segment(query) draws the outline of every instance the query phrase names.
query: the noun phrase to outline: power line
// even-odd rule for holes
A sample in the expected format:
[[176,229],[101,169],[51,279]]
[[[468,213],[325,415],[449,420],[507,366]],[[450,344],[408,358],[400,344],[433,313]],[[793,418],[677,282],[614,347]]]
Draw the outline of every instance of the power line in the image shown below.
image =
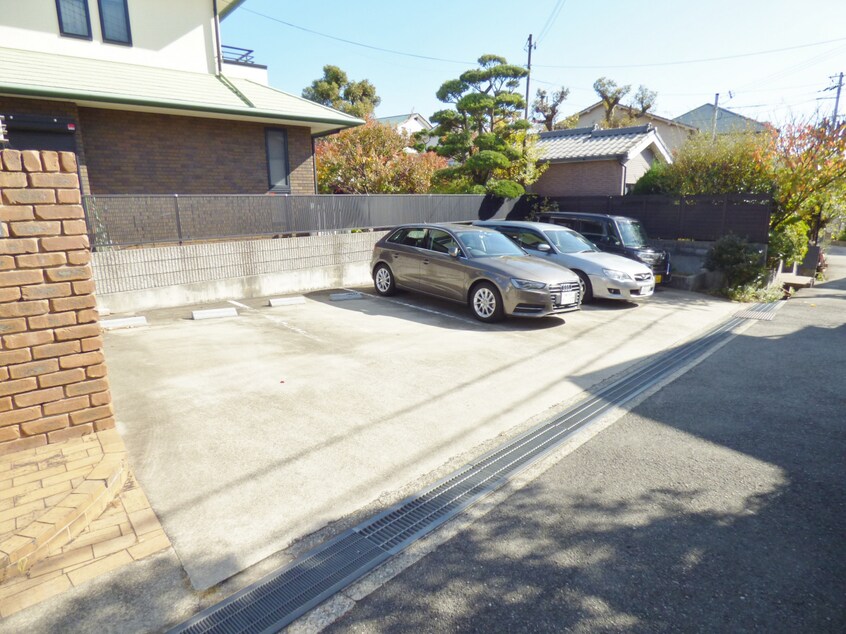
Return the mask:
[[242,8],[238,10],[240,11],[253,14],[298,30],[329,39],[360,47],[392,54],[420,59],[465,65],[466,66],[474,66],[477,62],[472,62],[435,57],[405,52],[371,45],[334,36],[304,27],[246,8]]
[[545,36],[554,23],[566,3],[566,0],[558,0],[556,4],[553,8],[546,22],[542,28],[535,42],[539,43]]
[[766,76],[755,79],[739,87],[738,90],[744,90],[750,86],[754,86],[763,82],[769,82],[789,76],[800,70],[803,70],[826,58],[831,56],[842,50],[846,49],[846,47],[837,47],[831,50],[821,53],[802,61],[795,65],[785,68]]
[[[263,18],[313,35],[359,47],[391,54],[420,59],[469,66],[475,66],[477,61],[471,61],[451,59],[406,52],[368,44],[339,37],[308,28],[244,7],[238,11],[252,14]],[[621,65],[591,65],[587,66],[567,65],[549,65],[533,64],[537,67],[569,69],[639,68],[644,67],[680,65],[732,59],[762,55],[811,47],[837,42],[846,41],[846,37],[781,48],[726,56],[688,60],[683,61]],[[556,5],[558,14],[567,0],[559,0]],[[551,13],[547,21],[549,25],[557,18],[557,13]]]
[[649,63],[618,65],[609,64],[597,65],[552,65],[536,64],[537,67],[549,68],[572,69],[597,69],[620,68],[638,68],[649,67],[670,66],[719,61],[776,53],[823,45],[838,42],[846,41],[846,37],[781,48],[732,55],[677,61]]

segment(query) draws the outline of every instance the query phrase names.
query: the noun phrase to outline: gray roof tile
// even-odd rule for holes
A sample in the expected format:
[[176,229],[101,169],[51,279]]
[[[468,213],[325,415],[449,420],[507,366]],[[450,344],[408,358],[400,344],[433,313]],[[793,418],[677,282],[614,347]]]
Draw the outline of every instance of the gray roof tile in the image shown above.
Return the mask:
[[615,129],[579,128],[539,133],[538,143],[541,159],[551,161],[586,160],[624,157],[634,148],[655,132],[651,125]]

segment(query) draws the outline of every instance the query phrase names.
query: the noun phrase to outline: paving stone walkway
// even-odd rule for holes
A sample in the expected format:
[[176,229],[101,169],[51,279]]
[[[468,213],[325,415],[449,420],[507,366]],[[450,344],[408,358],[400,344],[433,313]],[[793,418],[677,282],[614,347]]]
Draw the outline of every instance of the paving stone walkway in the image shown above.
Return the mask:
[[0,617],[5,617],[106,573],[169,548],[170,543],[146,497],[127,466],[123,441],[114,429],[63,442],[0,456]]

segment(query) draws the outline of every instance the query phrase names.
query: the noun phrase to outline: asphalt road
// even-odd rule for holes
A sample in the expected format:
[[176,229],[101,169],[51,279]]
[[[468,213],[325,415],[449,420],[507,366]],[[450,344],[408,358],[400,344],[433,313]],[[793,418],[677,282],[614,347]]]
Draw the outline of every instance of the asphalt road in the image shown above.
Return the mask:
[[361,632],[846,632],[846,380],[846,250],[831,249],[829,281],[803,291],[783,305],[772,321],[757,321],[700,364],[652,396],[430,554],[360,601],[325,631],[336,633]]

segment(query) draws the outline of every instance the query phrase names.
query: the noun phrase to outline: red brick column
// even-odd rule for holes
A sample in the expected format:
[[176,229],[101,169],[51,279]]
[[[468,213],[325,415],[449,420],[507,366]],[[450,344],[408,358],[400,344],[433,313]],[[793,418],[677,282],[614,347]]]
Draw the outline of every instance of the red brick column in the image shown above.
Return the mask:
[[1,150],[0,155],[0,455],[114,427],[114,421],[96,307],[88,241],[80,194],[75,155],[71,153]]

